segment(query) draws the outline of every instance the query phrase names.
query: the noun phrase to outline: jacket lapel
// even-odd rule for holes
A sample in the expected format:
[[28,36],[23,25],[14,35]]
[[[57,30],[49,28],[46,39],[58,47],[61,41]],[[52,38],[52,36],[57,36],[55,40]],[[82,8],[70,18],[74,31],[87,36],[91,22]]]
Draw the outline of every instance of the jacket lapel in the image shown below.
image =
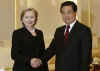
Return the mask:
[[61,35],[64,42],[65,35],[64,34],[66,26],[64,26],[61,31]]
[[70,32],[68,36],[68,38],[66,42],[68,44],[69,44],[73,37],[76,33],[78,28],[78,21],[76,21],[75,25],[73,27]]

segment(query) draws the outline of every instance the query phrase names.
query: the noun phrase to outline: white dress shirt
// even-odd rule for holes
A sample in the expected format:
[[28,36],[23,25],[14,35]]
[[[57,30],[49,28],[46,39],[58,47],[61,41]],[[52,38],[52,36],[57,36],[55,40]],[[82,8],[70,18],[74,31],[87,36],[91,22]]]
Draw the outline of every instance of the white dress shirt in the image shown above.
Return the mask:
[[[70,26],[69,31],[69,33],[72,29],[76,22],[76,20],[69,25]],[[64,35],[66,32],[66,27],[65,30]],[[67,28],[67,23],[66,26]]]

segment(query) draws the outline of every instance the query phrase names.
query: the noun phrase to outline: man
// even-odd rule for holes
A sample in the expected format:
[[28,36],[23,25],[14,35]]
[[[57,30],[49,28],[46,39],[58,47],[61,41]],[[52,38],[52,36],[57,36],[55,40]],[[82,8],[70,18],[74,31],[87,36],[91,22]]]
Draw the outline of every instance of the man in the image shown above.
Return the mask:
[[60,10],[63,20],[65,24],[65,25],[58,28],[57,28],[55,33],[54,38],[51,43],[49,48],[47,50],[47,54],[46,52],[45,58],[48,60],[53,56],[56,54],[56,71],[89,71],[89,65],[91,61],[92,53],[92,37],[90,29],[86,26],[82,24],[76,20],[77,6],[76,4],[71,1],[67,1],[63,3],[62,2]]

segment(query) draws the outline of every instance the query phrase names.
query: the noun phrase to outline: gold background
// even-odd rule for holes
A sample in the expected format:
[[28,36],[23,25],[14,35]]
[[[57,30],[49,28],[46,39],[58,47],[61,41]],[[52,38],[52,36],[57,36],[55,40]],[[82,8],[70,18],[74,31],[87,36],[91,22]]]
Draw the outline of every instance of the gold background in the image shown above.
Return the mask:
[[[62,18],[59,11],[60,6],[62,2],[67,1],[65,0],[1,0],[0,3],[0,34],[0,69],[3,68],[12,68],[13,62],[10,57],[11,38],[12,32],[15,29],[17,29],[21,27],[22,26],[20,20],[20,14],[24,8],[25,9],[31,7],[35,8],[39,13],[39,19],[37,24],[36,27],[40,29],[44,32],[44,37],[46,45],[46,49],[48,47],[53,37],[56,27],[58,27],[64,24],[62,20]],[[78,10],[77,17],[79,21],[88,26],[91,28],[93,36],[93,57],[99,57],[100,59],[100,44],[99,46],[100,40],[100,23],[99,25],[100,19],[99,21],[100,17],[100,0],[71,0],[74,1],[78,6]],[[54,68],[54,62],[55,58],[54,58],[49,62],[49,66],[51,70]]]

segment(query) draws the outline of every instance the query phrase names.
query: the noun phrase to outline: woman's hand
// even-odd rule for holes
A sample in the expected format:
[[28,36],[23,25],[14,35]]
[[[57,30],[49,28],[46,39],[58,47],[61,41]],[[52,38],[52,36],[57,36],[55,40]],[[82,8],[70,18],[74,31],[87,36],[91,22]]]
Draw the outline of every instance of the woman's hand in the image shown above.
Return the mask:
[[32,68],[36,68],[40,67],[41,63],[41,60],[38,58],[32,58],[30,62]]

